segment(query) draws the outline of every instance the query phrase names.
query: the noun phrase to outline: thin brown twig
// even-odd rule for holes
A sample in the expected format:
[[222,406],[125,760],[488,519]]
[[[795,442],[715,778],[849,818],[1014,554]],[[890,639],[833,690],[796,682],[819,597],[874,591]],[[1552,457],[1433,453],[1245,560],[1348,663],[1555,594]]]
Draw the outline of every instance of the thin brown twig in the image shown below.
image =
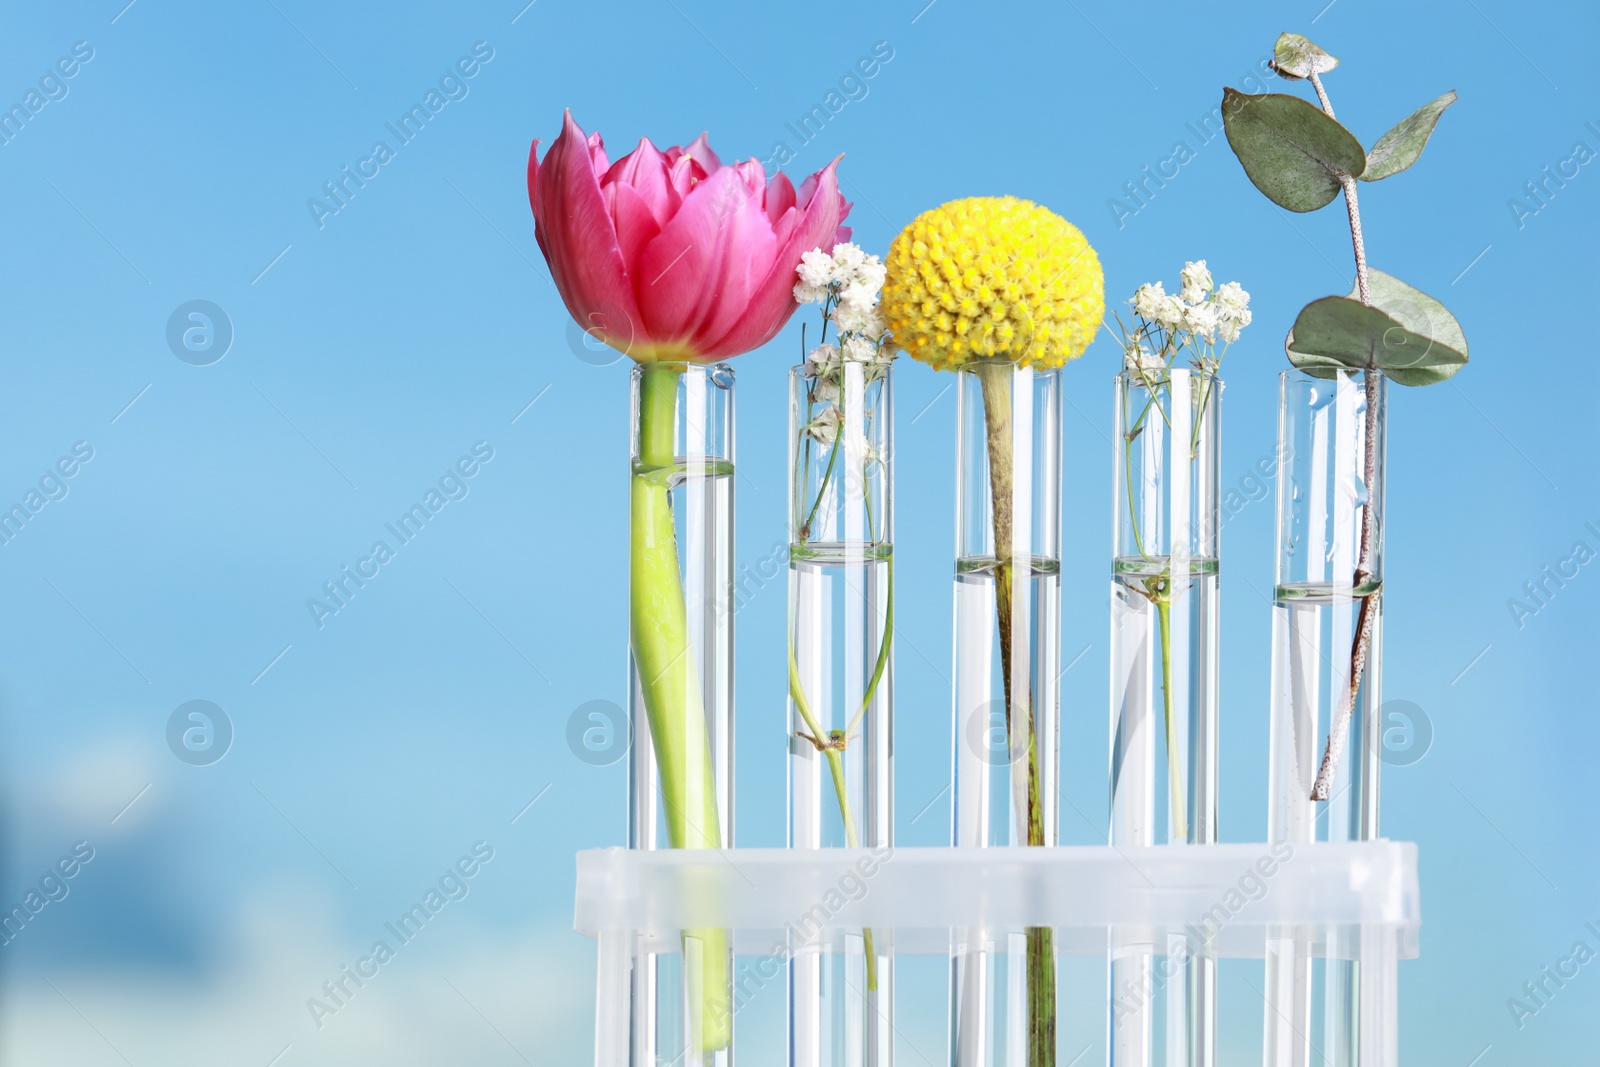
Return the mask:
[[[1365,410],[1363,475],[1368,497],[1362,509],[1359,557],[1352,583],[1352,595],[1361,598],[1351,656],[1351,668],[1348,690],[1342,689],[1332,721],[1324,755],[1310,795],[1312,801],[1328,801],[1331,796],[1333,779],[1348,738],[1351,720],[1371,650],[1371,640],[1382,584],[1374,585],[1365,595],[1360,591],[1372,581],[1376,530],[1372,515],[1377,504],[1375,493],[1379,401],[1375,354],[1371,354],[1364,374]],[[1346,176],[1341,181],[1350,225],[1357,276],[1357,291],[1363,306],[1372,306],[1364,237],[1360,217],[1355,178]],[[1327,116],[1335,118],[1332,106],[1316,72],[1309,77]]]

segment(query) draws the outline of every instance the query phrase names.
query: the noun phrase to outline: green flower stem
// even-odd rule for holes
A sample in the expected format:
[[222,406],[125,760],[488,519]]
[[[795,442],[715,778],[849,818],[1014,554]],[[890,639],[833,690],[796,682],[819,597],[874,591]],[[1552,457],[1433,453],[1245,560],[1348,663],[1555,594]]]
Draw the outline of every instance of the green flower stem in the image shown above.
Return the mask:
[[1169,792],[1172,823],[1168,841],[1187,840],[1188,834],[1181,774],[1177,759],[1172,682],[1172,664],[1170,630],[1171,596],[1170,560],[1165,581],[1166,590],[1155,602],[1158,618],[1163,680],[1165,734],[1169,775]]
[[809,540],[811,527],[818,514],[828,487],[834,473],[838,456],[843,449],[843,439],[844,425],[841,419],[833,446],[830,450],[829,457],[816,498],[800,530],[801,541]]
[[[1145,581],[1145,595],[1156,607],[1162,668],[1162,685],[1171,815],[1170,840],[1182,840],[1188,837],[1185,797],[1182,788],[1182,776],[1177,757],[1172,679],[1171,631],[1172,561],[1170,553],[1163,571]],[[1130,521],[1137,549],[1142,558],[1150,558],[1143,545],[1133,490],[1132,442],[1142,430],[1152,406],[1166,417],[1165,412],[1155,403],[1159,385],[1144,378],[1150,397],[1125,439],[1125,473]],[[1210,392],[1203,383],[1195,434],[1191,439],[1191,456],[1198,444],[1198,431]]]
[[[864,458],[861,471],[862,487],[862,493],[865,513],[867,541],[872,542],[878,540],[876,533],[876,526],[870,481],[867,469],[871,466],[871,461]],[[865,419],[867,427],[866,437],[870,442],[871,418]]]
[[1200,395],[1197,406],[1197,412],[1193,422],[1190,445],[1191,461],[1198,452],[1199,437],[1204,424],[1203,415],[1211,392],[1215,374],[1206,374],[1202,367],[1202,381]]
[[[859,841],[848,799],[843,767],[843,749],[830,747],[825,753],[839,801],[846,834],[847,848],[859,848]],[[865,959],[867,989],[869,993],[877,991],[877,972],[873,934],[871,928],[863,928],[863,947]]]
[[[1133,466],[1132,457],[1133,443],[1137,436],[1143,429],[1150,405],[1148,402],[1145,408],[1132,428],[1125,434],[1124,480],[1126,484],[1126,491],[1130,522],[1137,550],[1144,559],[1149,557],[1144,549],[1133,487]],[[1126,418],[1127,404],[1124,396],[1124,417]]]
[[853,737],[860,722],[870,706],[885,673],[890,653],[894,631],[894,560],[892,546],[886,559],[886,585],[885,632],[870,680],[859,707],[847,727],[846,738]]
[[[670,847],[716,850],[722,846],[709,733],[688,627],[669,486],[676,463],[675,430],[677,388],[685,367],[680,363],[650,363],[643,367],[639,405],[639,455],[631,486],[630,587],[630,639],[653,742]],[[701,1053],[727,1048],[731,1038],[727,932],[720,929],[684,930],[683,961],[686,989],[700,992],[695,1006]],[[699,944],[700,974],[694,975],[690,942]]]
[[[807,700],[800,680],[792,632],[789,643],[789,690],[797,710],[810,732],[799,735],[812,743],[827,759],[840,810],[848,848],[859,848],[859,838],[849,799],[842,758],[848,739],[844,731],[831,731],[825,734]],[[877,974],[873,937],[870,927],[863,930],[864,953],[866,958],[867,988],[870,993],[877,990]]]
[[[887,603],[885,617],[885,632],[870,680],[861,703],[845,729],[824,733],[806,697],[799,676],[793,633],[789,634],[789,687],[791,697],[809,732],[798,734],[812,743],[828,761],[848,847],[859,848],[859,836],[849,800],[843,765],[843,755],[861,720],[871,705],[886,670],[893,634],[893,555],[887,559]],[[838,454],[844,449],[843,437],[844,427],[841,420],[839,435],[832,446],[817,494],[805,521],[797,533],[803,543],[810,538],[811,529],[836,470]],[[868,993],[877,991],[877,971],[873,934],[871,928],[863,928],[863,939]],[[871,537],[870,499],[868,495],[868,530]],[[804,445],[809,468],[810,441]]]
[[[1038,750],[1031,718],[1031,683],[1018,695],[1013,688],[1013,639],[1026,622],[1018,617],[1015,588],[1013,488],[1015,467],[1012,443],[1012,363],[987,361],[976,366],[984,402],[992,508],[996,610],[1009,752],[1026,751],[1025,773],[1018,775],[1014,761],[1011,766],[1012,793],[1018,822],[1023,828],[1028,846],[1045,845]],[[1028,1067],[1053,1067],[1055,1062],[1056,988],[1052,928],[1035,926],[1026,930]]]

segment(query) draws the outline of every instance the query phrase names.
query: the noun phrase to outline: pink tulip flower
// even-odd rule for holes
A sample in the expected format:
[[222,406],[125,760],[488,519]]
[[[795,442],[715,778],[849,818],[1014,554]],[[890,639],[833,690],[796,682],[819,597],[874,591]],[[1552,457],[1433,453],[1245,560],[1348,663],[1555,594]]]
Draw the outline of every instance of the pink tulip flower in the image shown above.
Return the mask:
[[534,140],[528,163],[528,188],[539,244],[569,312],[587,332],[639,362],[720,360],[753,350],[774,337],[797,308],[792,293],[802,253],[848,240],[851,230],[840,225],[851,208],[838,190],[835,161],[803,182],[798,192],[781,172],[769,182],[759,160],[723,166],[702,135],[688,146],[658,150],[647,138],[615,164],[609,163],[599,133],[586,135],[567,112],[562,131],[541,163]]

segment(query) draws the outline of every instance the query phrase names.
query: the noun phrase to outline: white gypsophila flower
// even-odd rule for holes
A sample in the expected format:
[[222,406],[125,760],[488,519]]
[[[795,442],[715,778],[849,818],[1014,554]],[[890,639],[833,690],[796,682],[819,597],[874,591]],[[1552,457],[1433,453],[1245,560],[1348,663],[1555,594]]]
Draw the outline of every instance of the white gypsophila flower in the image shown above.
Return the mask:
[[887,269],[878,256],[872,255],[867,257],[863,263],[856,269],[856,281],[870,290],[876,295],[882,288],[886,280]]
[[836,376],[841,364],[841,354],[839,348],[832,344],[822,344],[812,349],[806,359],[807,375],[816,378],[828,378]]
[[1249,301],[1249,294],[1236,282],[1228,282],[1218,287],[1215,296],[1216,301],[1226,314],[1235,318],[1241,312],[1247,312]]
[[1139,286],[1133,298],[1128,301],[1138,315],[1150,321],[1156,320],[1156,312],[1165,297],[1163,285],[1160,281],[1153,283],[1146,283]]
[[877,256],[861,256],[858,262],[854,257],[847,256],[840,266],[837,281],[840,302],[864,307],[875,303],[886,279],[886,269]]
[[1247,327],[1252,322],[1252,314],[1249,310],[1233,311],[1229,312],[1225,308],[1221,315],[1221,322],[1219,328],[1219,336],[1225,341],[1229,343],[1237,340],[1243,328]]
[[830,290],[824,286],[814,286],[803,281],[796,284],[793,290],[794,299],[800,304],[823,304],[830,294]]
[[831,446],[839,436],[840,418],[837,409],[830,405],[804,426],[803,433],[826,446]]
[[1248,307],[1249,295],[1237,282],[1228,282],[1218,288],[1213,301],[1218,311],[1219,321],[1218,336],[1225,342],[1230,343],[1237,340],[1243,328],[1249,325],[1253,316]]
[[1160,296],[1149,318],[1168,331],[1177,330],[1183,326],[1188,308],[1179,295]]
[[858,332],[875,343],[880,343],[887,332],[887,326],[881,305],[874,305],[865,312],[862,323],[858,326]]
[[878,298],[879,290],[858,277],[842,287],[839,291],[839,306],[862,310],[871,307]]
[[855,301],[845,301],[841,300],[834,308],[834,324],[841,333],[853,333],[866,334],[867,338],[880,338],[883,333],[883,310],[875,304],[861,304]]
[[886,375],[900,350],[893,340],[885,335],[878,341],[873,343],[873,355],[866,364],[866,381],[875,382]]
[[886,329],[881,308],[877,305],[864,305],[841,302],[833,311],[832,319],[841,333],[857,333],[872,339],[879,338]]
[[838,279],[838,265],[833,257],[818,248],[803,253],[801,263],[797,270],[802,283],[817,288],[825,288]]
[[1125,364],[1130,372],[1147,374],[1164,371],[1167,365],[1160,355],[1148,349],[1137,340],[1126,347],[1124,354]]
[[873,361],[876,355],[876,345],[862,336],[855,334],[851,334],[845,338],[842,344],[842,354],[845,362],[868,363]]
[[867,310],[855,304],[841,302],[832,309],[831,319],[841,334],[856,332],[863,332],[867,319]]
[[1181,283],[1181,296],[1185,303],[1193,305],[1203,303],[1213,286],[1213,278],[1206,265],[1206,260],[1186,262],[1180,275]]
[[848,242],[835,245],[831,256],[835,270],[832,280],[847,284],[854,279],[857,273],[868,258],[867,254],[857,245]]
[[1214,342],[1222,319],[1217,306],[1214,302],[1208,301],[1203,303],[1193,305],[1185,309],[1183,316],[1183,327],[1198,339],[1207,342]]

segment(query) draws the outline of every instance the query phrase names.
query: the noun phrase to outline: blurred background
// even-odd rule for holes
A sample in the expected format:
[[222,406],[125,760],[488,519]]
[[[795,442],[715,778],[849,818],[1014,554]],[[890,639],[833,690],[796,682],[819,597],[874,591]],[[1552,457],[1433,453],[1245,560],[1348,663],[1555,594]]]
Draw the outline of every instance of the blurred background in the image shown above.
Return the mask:
[[[593,944],[571,931],[574,851],[624,842],[625,760],[571,745],[569,725],[586,703],[624,703],[627,366],[588,346],[565,314],[536,245],[523,181],[529,140],[555,138],[564,106],[620,156],[645,134],[664,146],[708,130],[722,158],[778,159],[797,180],[838,155],[859,243],[877,253],[920,211],[957,196],[1009,193],[1039,201],[1073,220],[1100,251],[1111,302],[1199,257],[1252,292],[1255,323],[1227,359],[1223,466],[1244,501],[1224,527],[1223,834],[1235,842],[1264,836],[1273,502],[1252,468],[1272,453],[1283,334],[1304,302],[1351,288],[1343,211],[1289,216],[1254,190],[1212,124],[1223,86],[1272,89],[1260,68],[1280,30],[1302,31],[1344,61],[1327,82],[1340,116],[1366,143],[1448,88],[1461,94],[1414,170],[1361,191],[1371,262],[1446,301],[1466,328],[1473,362],[1451,383],[1391,396],[1385,693],[1406,716],[1385,774],[1384,832],[1421,843],[1422,958],[1402,965],[1401,1056],[1438,1065],[1591,1062],[1600,964],[1586,965],[1517,1019],[1507,1003],[1582,943],[1600,951],[1600,865],[1593,812],[1600,533],[1592,317],[1600,176],[1600,78],[1592,61],[1600,10],[1579,0],[1186,4],[898,2],[799,8],[689,0],[311,4],[74,0],[7,7],[0,53],[0,181],[8,225],[0,273],[0,507],[24,509],[0,537],[0,905],[29,911],[0,945],[0,1062],[15,1064],[581,1064],[592,1050]],[[946,841],[954,403],[947,378],[907,362],[899,368],[898,836],[903,845]],[[1063,839],[1104,840],[1113,346],[1103,339],[1067,371]],[[738,843],[784,842],[784,585],[775,580],[745,598],[738,620]],[[798,324],[739,362],[739,555],[752,570],[784,543],[784,373],[799,356]],[[307,1008],[462,856],[477,870],[425,930],[327,1016]],[[942,964],[907,964],[900,997],[901,1062],[937,1064],[944,1055]],[[1104,1059],[1104,967],[1067,968],[1062,1043],[1083,1065]],[[1224,979],[1224,1062],[1260,1056],[1259,965]],[[742,1063],[781,1064],[784,994],[777,982],[740,1014]],[[478,463],[422,532],[403,545],[386,530],[466,455]],[[308,607],[382,540],[395,552],[335,613]],[[393,157],[336,201],[326,192],[382,141]],[[408,141],[388,129],[432,90],[442,104]]]

